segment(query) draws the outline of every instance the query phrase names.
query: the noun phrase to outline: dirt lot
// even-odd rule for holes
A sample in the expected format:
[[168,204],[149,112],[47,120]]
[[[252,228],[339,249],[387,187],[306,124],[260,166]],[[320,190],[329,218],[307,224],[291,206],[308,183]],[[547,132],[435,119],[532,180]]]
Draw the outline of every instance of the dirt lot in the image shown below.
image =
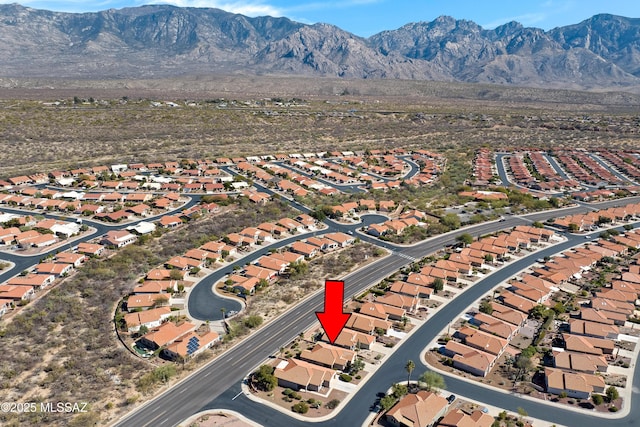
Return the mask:
[[247,423],[232,415],[220,412],[210,413],[205,414],[188,424],[188,427],[253,427],[256,425]]
[[[117,162],[173,160],[177,157],[188,158],[291,152],[313,147],[315,151],[419,146],[434,150],[464,146],[473,147],[489,142],[494,146],[595,146],[622,147],[637,144],[638,130],[632,125],[634,109],[615,94],[603,94],[428,82],[368,81],[266,77],[226,79],[222,76],[195,80],[189,78],[152,81],[53,81],[48,85],[21,82],[26,86],[0,89],[0,150],[5,157],[0,169],[1,177],[84,165]],[[304,98],[299,102],[289,106],[264,99],[270,96]],[[150,105],[153,100],[176,101],[180,108],[155,108]],[[73,96],[96,99],[94,103],[73,104]],[[229,108],[222,108],[214,99],[224,97]],[[335,96],[349,86],[353,95]],[[60,105],[45,105],[47,101],[57,101]],[[591,122],[583,121],[585,114],[592,118]],[[487,98],[486,92],[498,96]]]

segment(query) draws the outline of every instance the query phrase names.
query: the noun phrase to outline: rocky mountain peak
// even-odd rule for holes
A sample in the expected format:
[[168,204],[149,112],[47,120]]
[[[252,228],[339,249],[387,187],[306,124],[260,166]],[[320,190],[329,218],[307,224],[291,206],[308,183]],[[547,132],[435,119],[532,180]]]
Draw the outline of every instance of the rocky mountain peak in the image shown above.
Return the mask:
[[95,78],[170,76],[175,75],[229,72],[295,74],[357,78],[433,79],[438,80],[581,88],[630,86],[640,84],[640,19],[601,14],[577,24],[546,31],[510,22],[488,31],[472,21],[441,16],[430,22],[409,23],[395,30],[384,31],[365,39],[328,24],[305,25],[285,18],[259,17],[254,18],[210,8],[185,8],[163,5],[151,5],[90,13],[71,14],[26,8],[15,3],[0,5],[0,57],[0,76],[45,77],[49,76]]

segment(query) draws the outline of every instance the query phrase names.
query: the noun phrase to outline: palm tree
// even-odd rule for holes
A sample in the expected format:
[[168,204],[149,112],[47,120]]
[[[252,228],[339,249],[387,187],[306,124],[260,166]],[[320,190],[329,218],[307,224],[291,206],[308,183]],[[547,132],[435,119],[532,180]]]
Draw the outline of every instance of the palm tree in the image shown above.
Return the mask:
[[412,373],[415,368],[415,364],[412,360],[408,360],[407,364],[405,365],[405,369],[408,373],[407,389],[409,386],[410,382],[410,378]]

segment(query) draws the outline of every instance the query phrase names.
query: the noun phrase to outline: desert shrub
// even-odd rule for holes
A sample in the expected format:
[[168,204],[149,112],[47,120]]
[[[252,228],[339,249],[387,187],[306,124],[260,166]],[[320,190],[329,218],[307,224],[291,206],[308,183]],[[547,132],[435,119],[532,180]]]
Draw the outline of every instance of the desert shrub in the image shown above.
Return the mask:
[[339,405],[340,401],[340,400],[337,399],[333,399],[331,400],[325,404],[325,407],[329,409],[334,409]]
[[292,407],[293,412],[304,414],[308,412],[309,408],[309,406],[304,402],[299,402],[295,404]]
[[352,377],[349,375],[344,373],[339,376],[339,377],[341,381],[346,382],[350,382],[352,381]]

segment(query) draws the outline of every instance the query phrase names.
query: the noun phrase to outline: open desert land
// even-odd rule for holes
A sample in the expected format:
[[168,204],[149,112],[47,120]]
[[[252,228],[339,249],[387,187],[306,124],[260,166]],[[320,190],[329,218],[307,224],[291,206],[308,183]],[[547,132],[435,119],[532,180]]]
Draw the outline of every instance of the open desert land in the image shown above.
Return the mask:
[[640,103],[640,95],[618,92],[599,93],[447,83],[399,81],[368,81],[271,77],[228,76],[142,81],[1,80],[0,90],[0,149],[3,153],[0,175],[9,176],[22,173],[116,162],[150,161],[302,151],[349,150],[397,147],[458,151],[460,147],[490,146],[495,147],[633,147],[638,137],[636,106]]

